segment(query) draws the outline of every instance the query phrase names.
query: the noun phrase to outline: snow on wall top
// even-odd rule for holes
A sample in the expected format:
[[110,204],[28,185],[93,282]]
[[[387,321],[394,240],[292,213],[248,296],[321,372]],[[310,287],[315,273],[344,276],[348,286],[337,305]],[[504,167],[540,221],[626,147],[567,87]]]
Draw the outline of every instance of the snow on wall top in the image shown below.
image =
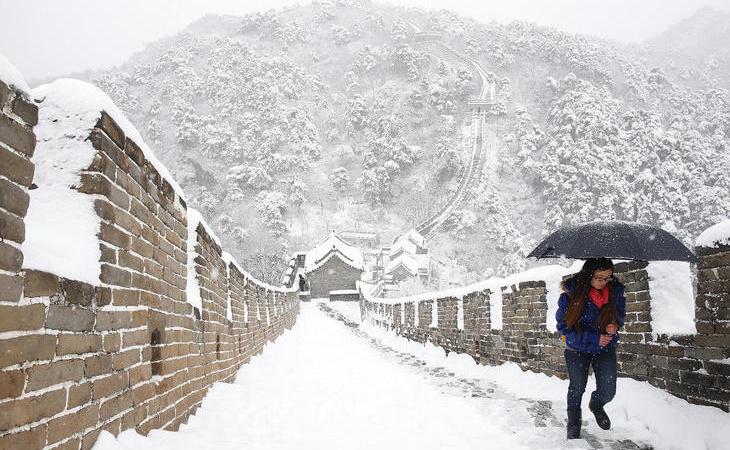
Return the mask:
[[[305,262],[305,271],[310,272],[321,266],[321,265],[338,252],[343,256],[339,258],[347,264],[357,269],[362,270],[364,266],[363,255],[359,248],[353,246],[346,242],[335,233],[331,233],[324,241],[306,253]],[[337,250],[328,256],[328,254],[332,249]]]
[[649,279],[649,290],[651,294],[651,321],[652,335],[656,338],[659,334],[678,335],[691,335],[696,333],[695,314],[695,301],[692,286],[690,263],[682,261],[654,261],[649,263],[646,269]]
[[192,229],[192,233],[188,234],[195,234],[195,230],[197,229],[198,225],[202,225],[207,233],[214,241],[218,246],[222,246],[221,241],[204,219],[201,213],[197,210],[193,208],[188,207],[187,211],[188,229]]
[[388,263],[385,269],[385,273],[390,273],[396,269],[401,264],[413,275],[417,275],[420,269],[428,269],[429,257],[425,254],[416,254],[402,253]]
[[39,105],[40,110],[49,97],[61,112],[80,118],[76,122],[76,131],[90,131],[95,126],[103,111],[110,115],[128,137],[136,143],[143,152],[145,157],[155,168],[163,178],[167,180],[176,192],[182,199],[186,198],[182,189],[177,183],[168,170],[156,157],[152,151],[146,144],[137,130],[124,114],[104,92],[92,84],[72,79],[60,79],[51,83],[37,87],[32,92],[33,97],[44,102]]
[[364,297],[372,302],[387,304],[398,304],[404,302],[413,302],[417,303],[421,301],[450,297],[461,299],[468,294],[489,289],[492,293],[499,292],[505,286],[507,293],[511,291],[511,286],[527,281],[544,281],[547,289],[547,308],[546,325],[549,331],[556,331],[556,324],[554,319],[557,308],[558,299],[561,293],[560,283],[565,276],[579,271],[583,263],[581,260],[574,262],[569,268],[557,265],[550,265],[534,268],[514,274],[504,278],[495,277],[463,287],[452,288],[444,290],[397,298],[378,298],[371,295],[372,290],[367,288],[365,284],[358,282],[358,286]]
[[417,250],[417,244],[412,241],[413,240],[407,239],[400,239],[392,246],[388,254],[390,258],[402,251],[405,253],[415,254]]
[[396,237],[392,244],[396,244],[397,242],[406,241],[408,240],[421,247],[425,246],[425,239],[423,235],[419,233],[416,229],[413,228],[403,235]]
[[[197,231],[198,225],[202,225],[210,237],[221,247],[221,241],[205,221],[200,212],[192,208],[187,208],[187,229],[188,233],[187,242],[187,270],[186,299],[191,305],[200,309],[202,308],[202,300],[200,294],[200,286],[198,282],[194,259],[198,254],[195,249],[197,241]],[[296,292],[297,288],[284,288],[272,286],[257,279],[241,267],[235,258],[228,251],[222,251],[222,259],[226,265],[227,274],[230,265],[234,265],[242,275],[256,284],[270,291],[286,293],[287,292]],[[227,309],[227,316],[230,320],[230,300],[229,298]]]
[[74,93],[78,91],[64,82],[42,86],[33,91],[33,96],[45,98],[39,106],[39,122],[35,129],[37,144],[32,160],[35,165],[34,182],[38,188],[29,191],[30,201],[25,221],[26,239],[22,246],[25,268],[45,271],[66,278],[98,285],[101,270],[99,241],[100,219],[93,207],[94,197],[70,188],[80,183],[80,173],[92,164],[96,151],[87,139],[99,116],[99,111],[84,107],[84,98],[75,98]]
[[0,52],[0,79],[5,83],[26,94],[27,96],[32,91],[22,75],[8,59]]
[[415,259],[411,255],[406,253],[402,253],[397,257],[389,262],[385,268],[385,273],[389,273],[396,269],[400,264],[405,268],[413,275],[417,274],[419,266]]
[[369,300],[382,303],[390,304],[406,301],[410,302],[415,301],[429,300],[448,297],[462,298],[470,293],[489,289],[493,291],[497,288],[506,287],[509,293],[511,286],[527,281],[541,281],[552,282],[559,276],[562,281],[562,276],[577,272],[583,264],[583,261],[577,261],[568,268],[556,265],[550,265],[533,268],[528,270],[511,275],[505,278],[494,277],[470,285],[431,292],[406,297],[394,298],[370,298]]
[[222,258],[226,265],[233,265],[247,280],[251,280],[254,284],[258,285],[263,288],[275,292],[286,293],[297,292],[299,287],[286,288],[274,286],[259,280],[244,269],[240,265],[233,255],[226,251],[222,251]]
[[696,239],[695,245],[699,247],[717,248],[721,245],[730,245],[730,218],[723,221],[708,228],[699,235]]
[[[200,295],[200,286],[197,279],[197,274],[195,268],[195,258],[197,254],[195,249],[197,241],[197,234],[196,230],[199,224],[203,221],[202,217],[198,211],[192,208],[187,208],[187,262],[186,266],[187,270],[186,287],[186,301],[194,307],[202,311],[202,299]],[[215,235],[211,234],[211,238],[215,239]]]

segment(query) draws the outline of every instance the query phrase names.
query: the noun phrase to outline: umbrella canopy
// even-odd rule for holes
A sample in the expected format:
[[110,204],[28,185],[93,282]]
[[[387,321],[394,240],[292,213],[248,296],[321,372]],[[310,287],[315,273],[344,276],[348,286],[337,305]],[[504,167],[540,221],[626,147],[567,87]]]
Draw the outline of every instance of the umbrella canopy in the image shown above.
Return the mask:
[[677,239],[666,231],[660,228],[636,223],[619,221],[601,221],[588,223],[562,228],[551,234],[530,253],[527,257],[546,258],[564,257],[579,259],[603,257],[615,259],[625,259],[647,261],[670,260],[698,263],[697,257]]

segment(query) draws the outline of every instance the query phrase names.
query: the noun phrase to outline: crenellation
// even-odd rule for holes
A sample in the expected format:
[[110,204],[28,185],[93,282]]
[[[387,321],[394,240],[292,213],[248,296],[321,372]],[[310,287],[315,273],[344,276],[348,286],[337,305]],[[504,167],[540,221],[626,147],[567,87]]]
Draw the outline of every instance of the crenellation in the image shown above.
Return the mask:
[[[97,153],[75,188],[79,192],[94,196],[94,210],[100,219],[99,242],[101,269],[98,286],[22,267],[23,256],[19,244],[25,239],[23,219],[30,201],[26,190],[32,180],[33,164],[25,155],[31,155],[35,140],[11,141],[0,131],[0,160],[4,170],[13,165],[14,175],[0,179],[0,218],[7,216],[2,229],[4,238],[13,240],[0,243],[0,267],[12,273],[2,275],[1,301],[10,302],[0,306],[0,331],[29,333],[0,340],[4,351],[0,353],[0,403],[0,445],[24,439],[38,439],[32,447],[91,448],[102,429],[116,434],[132,427],[145,434],[155,428],[177,429],[201,403],[211,383],[221,380],[231,381],[237,369],[294,322],[298,313],[298,298],[293,291],[275,295],[234,269],[228,278],[220,247],[201,225],[197,230],[196,269],[204,303],[201,316],[186,300],[187,270],[187,216],[185,200],[105,111],[87,138]],[[16,111],[10,119],[0,112],[0,120],[28,119],[22,130],[32,130],[34,105],[15,101]],[[0,92],[6,105],[16,95],[0,82]],[[261,308],[262,319],[270,318],[269,326],[251,318],[253,307]],[[230,288],[233,320],[225,318]],[[244,303],[249,312],[248,323],[244,323]],[[296,304],[284,309],[284,302]]]
[[[730,273],[730,248],[709,249],[698,248],[696,252],[700,258],[698,282],[695,312],[696,335],[652,335],[651,295],[645,261],[615,264],[615,276],[626,285],[626,319],[617,350],[619,375],[644,381],[694,403],[716,407],[728,412],[730,408],[730,363],[730,285],[727,280]],[[547,302],[547,289],[544,281],[524,281],[510,287],[502,286],[503,326],[501,330],[492,329],[489,307],[490,290],[470,292],[464,296],[464,331],[456,330],[456,311],[458,299],[451,297],[437,297],[433,300],[418,301],[419,327],[414,322],[415,305],[413,301],[405,302],[405,320],[402,326],[399,321],[400,302],[390,300],[388,304],[360,296],[361,314],[379,325],[394,329],[397,334],[420,341],[428,340],[446,350],[466,353],[482,364],[498,365],[508,361],[516,363],[524,370],[531,370],[566,378],[563,357],[563,344],[558,334],[547,330]],[[431,304],[435,301],[439,304],[438,328],[431,328]],[[395,313],[389,318],[391,307]]]

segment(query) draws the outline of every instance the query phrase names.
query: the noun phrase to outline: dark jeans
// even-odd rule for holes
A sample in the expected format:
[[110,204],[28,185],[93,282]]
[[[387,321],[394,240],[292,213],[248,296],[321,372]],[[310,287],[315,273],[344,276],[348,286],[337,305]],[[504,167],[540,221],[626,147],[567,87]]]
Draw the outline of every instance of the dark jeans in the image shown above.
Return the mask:
[[598,353],[579,352],[567,349],[564,352],[570,383],[567,395],[567,403],[568,409],[580,409],[582,397],[587,383],[590,365],[592,366],[596,379],[596,389],[591,396],[591,401],[597,401],[602,405],[611,401],[616,393],[617,365],[616,352],[615,348],[608,348]]

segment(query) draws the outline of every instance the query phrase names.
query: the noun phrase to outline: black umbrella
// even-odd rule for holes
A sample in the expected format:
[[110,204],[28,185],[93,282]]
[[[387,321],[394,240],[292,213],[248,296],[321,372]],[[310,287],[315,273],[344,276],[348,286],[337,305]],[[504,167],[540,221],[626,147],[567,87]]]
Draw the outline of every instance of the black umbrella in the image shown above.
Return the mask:
[[631,222],[613,221],[599,221],[561,228],[547,237],[530,253],[527,257],[546,258],[564,257],[578,259],[584,259],[598,257],[647,261],[670,260],[698,263],[697,257],[677,239],[666,231],[660,228]]

